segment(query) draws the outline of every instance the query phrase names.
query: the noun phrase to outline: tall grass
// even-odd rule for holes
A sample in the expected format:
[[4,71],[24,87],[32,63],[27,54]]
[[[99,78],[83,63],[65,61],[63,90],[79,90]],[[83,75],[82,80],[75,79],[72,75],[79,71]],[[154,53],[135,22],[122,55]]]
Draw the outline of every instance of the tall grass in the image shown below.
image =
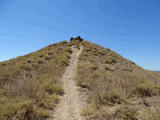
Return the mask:
[[[136,120],[141,118],[141,116],[143,120],[145,115],[142,114],[144,108],[146,111],[146,106],[143,101],[146,99],[150,99],[151,105],[147,107],[147,110],[149,117],[145,120],[154,119],[154,116],[158,116],[159,114],[155,113],[155,103],[153,102],[155,98],[159,97],[160,93],[160,74],[145,70],[138,66],[134,63],[126,59],[114,52],[109,49],[104,48],[94,44],[85,41],[81,44],[85,47],[84,48],[79,58],[78,73],[75,79],[78,85],[84,88],[88,88],[88,96],[89,94],[88,102],[89,106],[83,111],[83,115],[84,114],[88,120],[107,120],[105,119],[112,120],[122,119],[127,120]],[[160,107],[159,103],[156,105]],[[137,106],[141,106],[138,109]]]
[[62,41],[62,42],[50,45],[36,52],[7,61],[0,63],[0,115],[0,119],[6,120],[11,119],[22,120],[35,120],[44,119],[49,116],[48,110],[53,109],[58,101],[59,95],[63,94],[62,84],[60,80],[65,68],[69,64],[70,56],[72,51],[69,45],[66,41]]

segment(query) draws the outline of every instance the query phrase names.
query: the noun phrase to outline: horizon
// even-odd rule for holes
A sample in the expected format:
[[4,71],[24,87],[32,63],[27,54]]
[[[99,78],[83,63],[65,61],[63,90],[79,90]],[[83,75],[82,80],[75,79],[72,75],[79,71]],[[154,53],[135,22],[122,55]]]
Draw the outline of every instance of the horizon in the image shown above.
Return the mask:
[[1,55],[0,57],[0,61],[4,61],[36,51],[48,45],[59,42],[65,40],[69,41],[70,37],[75,37],[80,35],[84,39],[104,47],[109,48],[114,51],[126,58],[134,62],[145,69],[149,70],[160,71],[160,56],[157,55],[160,50],[159,46],[160,42],[159,40],[160,38],[160,17],[159,13],[160,11],[159,4],[160,6],[160,1],[156,0],[155,1],[145,0],[140,1],[136,0],[131,1],[125,0],[120,1],[116,0],[107,0],[109,1],[101,0],[102,1],[94,0],[88,0],[87,2],[84,0],[79,1],[69,0],[68,1],[62,0],[57,0],[53,1],[49,0],[44,1],[42,0],[27,1],[15,0],[16,1],[8,0],[0,0],[0,45],[1,45],[0,50]]

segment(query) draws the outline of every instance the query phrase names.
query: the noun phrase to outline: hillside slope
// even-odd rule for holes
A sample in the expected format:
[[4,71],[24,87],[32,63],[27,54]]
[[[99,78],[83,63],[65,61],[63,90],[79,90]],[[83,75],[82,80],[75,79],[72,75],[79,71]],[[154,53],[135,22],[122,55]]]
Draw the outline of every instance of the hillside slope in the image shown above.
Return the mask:
[[0,63],[0,120],[14,120],[12,119],[19,120],[35,120],[44,119],[49,116],[48,110],[54,109],[56,103],[57,103],[59,96],[63,94],[63,90],[61,81],[59,80],[64,72],[65,67],[68,66],[72,51],[69,45],[66,41],[62,41],[62,42],[50,45],[36,52],[31,53],[27,55],[19,57],[18,58],[3,62]]
[[[46,120],[52,113],[57,114],[56,119],[63,118],[74,119],[74,116],[81,116],[80,113],[88,120],[160,120],[160,74],[155,72],[147,71],[142,68],[131,61],[126,59],[112,50],[100,46],[89,42],[78,37],[76,38],[71,38],[71,42],[62,41],[62,42],[50,45],[36,52],[0,63],[0,120]],[[79,88],[87,95],[86,99],[87,106],[81,105]],[[62,96],[62,100],[59,101],[60,96]],[[61,106],[66,107],[68,108],[61,108]],[[77,108],[80,107],[84,110],[79,109]],[[65,116],[61,116],[62,113]],[[76,84],[72,81],[74,80]]]
[[75,79],[76,83],[87,91],[89,97],[87,103],[88,101],[88,106],[84,109],[82,113],[86,118],[88,120],[159,120],[160,118],[160,78],[160,74],[153,72],[147,71],[128,60],[116,53],[107,48],[104,48],[98,45],[96,45],[87,41],[84,41],[80,44],[83,45],[83,50],[79,58],[78,73]]

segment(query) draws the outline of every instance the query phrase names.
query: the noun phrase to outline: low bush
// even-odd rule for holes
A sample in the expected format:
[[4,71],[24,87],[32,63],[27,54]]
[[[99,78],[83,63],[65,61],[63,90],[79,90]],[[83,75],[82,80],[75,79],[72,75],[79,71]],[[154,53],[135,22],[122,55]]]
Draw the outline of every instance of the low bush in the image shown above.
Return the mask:
[[19,120],[33,118],[35,117],[33,102],[31,100],[23,99],[19,97],[9,96],[11,97],[1,97],[0,100],[0,119],[4,120],[7,119],[14,119]]
[[115,58],[111,56],[110,56],[106,58],[105,63],[107,64],[111,64],[116,62]]
[[114,91],[109,91],[104,98],[104,101],[107,103],[120,104],[124,103],[125,100],[123,99],[122,95],[120,95],[117,91],[113,90]]
[[151,97],[155,95],[159,95],[160,93],[160,84],[156,84],[152,81],[144,81],[144,82],[140,84],[136,87],[135,91],[139,96],[144,97]]
[[136,116],[136,111],[126,106],[120,106],[122,107],[118,108],[117,112],[116,117],[124,120],[138,120]]

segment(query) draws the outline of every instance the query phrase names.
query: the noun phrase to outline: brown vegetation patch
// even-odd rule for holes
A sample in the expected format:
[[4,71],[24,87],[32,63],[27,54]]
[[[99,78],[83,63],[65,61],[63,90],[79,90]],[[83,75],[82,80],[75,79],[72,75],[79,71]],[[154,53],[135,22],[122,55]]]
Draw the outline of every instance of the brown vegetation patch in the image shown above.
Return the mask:
[[0,63],[0,119],[14,119],[18,120],[27,119],[29,120],[32,119],[36,120],[45,119],[49,116],[48,109],[54,109],[55,104],[58,102],[59,95],[63,95],[63,90],[61,81],[59,80],[63,73],[65,68],[69,63],[70,56],[72,52],[71,53],[71,49],[66,41],[62,41],[62,42],[51,45],[40,50],[27,55],[23,56],[4,62]]
[[[83,112],[87,119],[90,120],[131,120],[144,119],[144,114],[141,109],[146,109],[146,105],[147,107],[147,111],[148,117],[144,120],[154,120],[157,113],[154,112],[155,110],[160,111],[160,103],[157,103],[158,109],[153,104],[154,97],[158,97],[160,92],[160,74],[149,71],[146,71],[132,62],[126,59],[114,52],[109,49],[104,48],[94,44],[85,41],[82,42],[83,50],[79,58],[78,73],[75,79],[76,83],[80,86],[84,88],[84,87],[88,89],[88,94],[89,96],[88,103],[90,107],[86,108]],[[146,102],[142,102],[143,100],[143,99],[153,98],[153,99],[150,99],[150,102],[153,102],[152,105],[148,105],[148,107]],[[113,110],[110,112],[106,112],[108,111],[108,107]]]

